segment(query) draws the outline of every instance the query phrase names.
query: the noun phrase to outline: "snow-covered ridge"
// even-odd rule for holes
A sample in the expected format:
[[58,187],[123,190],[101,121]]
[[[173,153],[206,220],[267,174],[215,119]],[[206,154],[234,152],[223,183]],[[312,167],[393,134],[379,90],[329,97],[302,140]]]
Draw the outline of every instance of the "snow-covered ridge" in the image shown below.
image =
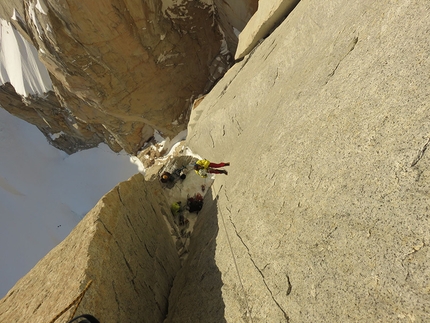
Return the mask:
[[49,74],[46,68],[39,59],[36,48],[20,35],[18,31],[6,20],[0,19],[0,85],[8,82],[13,85],[17,93],[24,96],[42,94],[52,90],[52,83],[50,79]]

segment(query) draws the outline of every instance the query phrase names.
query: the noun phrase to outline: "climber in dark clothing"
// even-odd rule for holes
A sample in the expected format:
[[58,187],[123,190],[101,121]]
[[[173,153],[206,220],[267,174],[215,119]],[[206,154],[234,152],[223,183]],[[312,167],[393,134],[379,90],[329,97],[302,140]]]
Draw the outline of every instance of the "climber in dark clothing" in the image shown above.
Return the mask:
[[186,174],[182,173],[183,169],[177,169],[172,172],[172,173],[165,171],[160,177],[160,181],[168,188],[172,188],[175,184],[177,182],[180,180],[184,180],[186,178]]

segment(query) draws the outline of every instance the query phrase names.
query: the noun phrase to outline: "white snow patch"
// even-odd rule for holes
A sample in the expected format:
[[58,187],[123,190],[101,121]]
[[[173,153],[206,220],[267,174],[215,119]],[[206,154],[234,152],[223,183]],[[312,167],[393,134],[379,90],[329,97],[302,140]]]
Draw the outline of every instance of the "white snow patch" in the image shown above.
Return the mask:
[[221,41],[220,53],[223,55],[227,55],[229,52],[228,46],[226,41],[224,37]]
[[[130,159],[130,161],[131,163],[136,165],[140,173],[145,174],[145,168],[143,164],[140,160],[140,159],[135,156],[131,156]],[[149,156],[144,156],[147,158],[149,158]]]
[[14,86],[16,92],[21,95],[26,96],[33,94],[42,94],[52,90],[52,84],[47,69],[39,60],[36,48],[20,35],[13,27],[10,23],[0,18],[0,85],[9,82]]
[[[187,202],[188,197],[192,197],[197,193],[201,194],[203,198],[214,181],[216,175],[210,174],[207,178],[203,178],[196,174],[195,174],[194,170],[190,170],[187,175],[186,180],[177,182],[173,188],[164,190],[165,196],[170,206],[176,202],[181,201],[183,205]],[[202,190],[202,186],[204,186],[204,191]],[[201,159],[200,156],[196,158]]]
[[16,9],[13,9],[13,13],[11,19],[17,21],[17,13]]
[[218,25],[218,29],[222,36],[222,38],[220,48],[220,54],[225,55],[227,55],[229,52],[228,45],[226,39],[225,34],[221,27],[219,26]]
[[38,20],[37,20],[34,3],[30,2],[28,6],[28,14],[31,19],[33,22],[36,28],[39,38],[42,39],[41,35],[42,33],[41,27]]
[[182,131],[172,139],[168,138],[165,141],[164,146],[166,150],[169,153],[171,153],[178,144],[182,141],[186,139],[187,134],[187,130],[184,130]]
[[36,9],[38,9],[39,12],[45,15],[47,15],[47,11],[48,9],[46,5],[43,0],[42,1],[42,2],[39,0],[37,0]]
[[[215,174],[208,174],[208,177],[203,178],[195,173],[193,167],[195,165],[188,165],[184,171],[187,176],[184,181],[179,181],[170,189],[165,189],[164,194],[170,207],[172,203],[179,201],[186,203],[188,197],[194,196],[197,192],[204,197],[207,191],[212,184],[215,178]],[[153,135],[157,134],[158,143],[161,147],[159,151],[165,150],[166,152],[164,156],[157,158],[157,162],[167,162],[171,158],[173,153],[175,153],[176,149],[187,137],[187,130],[183,130],[171,140],[169,137],[163,138],[156,130]],[[194,157],[196,159],[204,159],[193,152],[187,147],[183,147],[181,155]]]
[[50,138],[53,140],[55,140],[59,138],[60,137],[65,134],[63,131],[58,132],[60,133],[50,134]]

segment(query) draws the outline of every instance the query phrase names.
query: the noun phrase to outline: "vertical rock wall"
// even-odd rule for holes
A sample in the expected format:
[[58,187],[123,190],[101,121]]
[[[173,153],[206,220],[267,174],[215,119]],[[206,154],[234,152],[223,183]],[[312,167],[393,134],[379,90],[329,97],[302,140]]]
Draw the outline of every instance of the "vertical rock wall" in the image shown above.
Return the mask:
[[23,93],[15,93],[11,84],[0,85],[0,105],[11,113],[37,126],[44,133],[51,144],[69,153],[95,146],[104,141],[114,152],[122,149],[134,155],[154,133],[154,128],[170,138],[184,129],[188,120],[189,108],[194,98],[210,90],[232,64],[239,34],[257,8],[258,0],[222,1],[155,1],[117,0],[84,2],[80,1],[61,2],[50,0],[7,0],[0,3],[0,17],[11,23],[24,39],[34,45],[41,60],[48,69],[54,91],[17,100]]
[[[34,44],[42,61],[50,73],[56,95],[62,108],[77,121],[68,126],[65,115],[58,114],[58,123],[70,128],[64,130],[70,137],[82,130],[93,132],[116,150],[115,143],[131,154],[137,152],[150,137],[156,129],[168,136],[174,136],[185,128],[187,113],[192,98],[202,93],[210,76],[210,66],[221,49],[222,35],[216,23],[213,6],[199,1],[174,2],[119,0],[85,2],[79,1],[62,2],[47,0],[26,0],[16,7],[3,5],[0,9],[0,16],[9,21]],[[11,19],[13,12],[16,20]]]
[[[177,277],[184,277],[183,286],[193,286],[220,271],[222,283],[214,279],[212,286],[194,290],[195,307],[207,312],[207,322],[217,322],[211,316],[214,308],[201,307],[198,297],[205,298],[209,289],[214,295],[221,291],[223,301],[213,303],[224,312],[226,322],[427,322],[430,311],[430,250],[429,173],[430,111],[430,46],[429,31],[430,7],[427,1],[328,1],[302,0],[282,24],[241,62],[235,65],[193,111],[187,142],[193,151],[215,162],[230,161],[229,176],[217,176],[212,188],[218,197],[215,227],[220,227],[208,244],[198,245],[205,235],[195,236],[196,250]],[[210,247],[216,266],[203,269],[201,264]],[[188,299],[176,302],[176,308],[193,308]]]
[[225,36],[225,39],[229,50],[233,56],[238,45],[238,35],[245,27],[249,20],[256,11],[258,7],[258,0],[214,0],[221,28]]

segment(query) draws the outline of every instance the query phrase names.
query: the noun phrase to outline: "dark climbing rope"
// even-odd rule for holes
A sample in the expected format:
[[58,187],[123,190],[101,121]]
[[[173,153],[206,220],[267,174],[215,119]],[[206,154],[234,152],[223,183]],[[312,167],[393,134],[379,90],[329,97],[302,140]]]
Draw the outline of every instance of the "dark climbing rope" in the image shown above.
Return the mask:
[[[90,280],[87,284],[83,291],[63,310],[52,319],[49,323],[54,323],[59,318],[68,310],[75,305],[76,305],[75,309],[74,310],[71,315],[70,314],[69,320],[72,319],[76,312],[76,311],[86,292],[90,286],[92,282],[92,280]],[[94,321],[94,323],[98,323],[100,323],[98,321]],[[90,323],[93,323],[93,322],[90,321]]]

